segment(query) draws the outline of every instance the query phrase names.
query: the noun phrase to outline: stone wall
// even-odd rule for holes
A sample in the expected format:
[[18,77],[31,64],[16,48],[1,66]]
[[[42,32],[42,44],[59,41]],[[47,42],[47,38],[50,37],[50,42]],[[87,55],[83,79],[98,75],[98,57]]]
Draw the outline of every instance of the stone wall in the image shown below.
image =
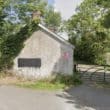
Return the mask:
[[[37,78],[46,77],[52,74],[53,73],[62,73],[67,75],[72,74],[73,66],[73,49],[67,45],[61,42],[60,42],[53,38],[47,33],[41,30],[34,32],[32,36],[24,43],[24,47],[18,56],[15,58],[14,63],[13,69],[16,74],[23,75],[27,77],[32,77]],[[41,58],[41,63],[42,63],[40,68],[29,67],[25,67],[19,68],[18,65],[18,58]]]

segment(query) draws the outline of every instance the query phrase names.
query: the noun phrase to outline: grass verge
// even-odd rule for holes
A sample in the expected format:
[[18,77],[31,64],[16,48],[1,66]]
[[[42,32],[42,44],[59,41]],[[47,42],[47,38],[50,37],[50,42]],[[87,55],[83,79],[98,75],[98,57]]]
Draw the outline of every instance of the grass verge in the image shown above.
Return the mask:
[[17,83],[16,86],[20,87],[33,89],[44,90],[61,90],[65,88],[65,85],[64,84],[56,83],[53,84],[53,83],[42,81],[38,81],[32,82],[31,81],[27,82]]
[[61,90],[69,88],[69,87],[78,85],[82,84],[82,80],[81,82],[79,74],[75,74],[72,76],[65,76],[58,74],[60,75],[58,75],[53,78],[49,78],[37,81],[28,81],[20,82],[16,83],[16,86],[27,88],[35,89],[46,90]]
[[70,76],[66,76],[59,74],[56,76],[54,76],[40,80],[26,80],[25,78],[16,76],[12,74],[11,73],[6,71],[5,73],[4,71],[0,73],[0,84],[3,85],[12,85],[20,87],[33,89],[48,90],[61,90],[68,89],[69,87],[78,85],[82,84],[82,82],[80,78],[80,74],[76,73],[74,75]]

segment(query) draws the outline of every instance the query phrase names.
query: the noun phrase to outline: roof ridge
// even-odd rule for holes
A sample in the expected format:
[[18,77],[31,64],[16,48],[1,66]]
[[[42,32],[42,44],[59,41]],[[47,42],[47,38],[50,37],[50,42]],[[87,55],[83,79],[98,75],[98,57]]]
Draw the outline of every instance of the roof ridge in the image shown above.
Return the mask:
[[57,34],[53,32],[41,24],[38,24],[38,26],[44,30],[49,33],[55,37],[59,40],[72,47],[72,48],[76,48],[74,46],[64,39],[64,38]]

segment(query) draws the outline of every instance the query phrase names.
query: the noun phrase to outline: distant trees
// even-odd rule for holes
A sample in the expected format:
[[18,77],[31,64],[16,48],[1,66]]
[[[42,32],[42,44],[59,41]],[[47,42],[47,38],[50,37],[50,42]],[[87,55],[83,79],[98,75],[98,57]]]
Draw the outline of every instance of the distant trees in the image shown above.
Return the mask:
[[[49,5],[45,2],[43,1],[45,0],[10,0],[8,7],[6,9],[7,14],[8,12],[8,17],[7,17],[10,22],[22,24],[26,24],[31,22],[32,21],[32,17],[33,13],[36,13],[37,11],[40,12],[41,18],[42,18],[42,22],[47,26],[50,27],[54,27],[56,29],[60,26],[61,20],[61,18],[60,13],[56,12],[55,13],[53,7],[47,6]],[[11,16],[10,14],[11,12]]]
[[7,3],[2,0],[0,0],[0,36],[4,33],[3,30],[5,28],[3,28],[5,20],[4,22],[5,15],[6,16],[4,12],[5,3]]
[[109,23],[108,18],[110,10],[109,11],[109,6],[107,7],[104,6],[107,5],[109,1],[110,0],[106,1],[98,2],[101,0],[84,0],[84,1],[77,9],[77,14],[73,16],[67,21],[66,26],[67,31],[69,36],[70,36],[69,41],[75,45],[76,46],[75,51],[75,56],[76,60],[81,60],[90,63],[100,64],[104,64],[105,63],[105,59],[104,58],[105,54],[108,50],[109,49],[110,37],[109,31],[106,27]]
[[44,19],[45,25],[49,28],[51,28],[55,31],[57,31],[61,28],[59,28],[61,24],[61,16],[59,12],[55,12],[53,8],[49,7],[51,8],[48,8],[47,12],[45,14]]
[[[6,33],[6,23],[4,19],[6,16],[6,12],[5,14],[4,10],[6,6],[7,1],[0,0],[0,46],[3,41],[3,39],[7,36],[5,35]],[[1,57],[1,53],[0,51],[0,55]]]

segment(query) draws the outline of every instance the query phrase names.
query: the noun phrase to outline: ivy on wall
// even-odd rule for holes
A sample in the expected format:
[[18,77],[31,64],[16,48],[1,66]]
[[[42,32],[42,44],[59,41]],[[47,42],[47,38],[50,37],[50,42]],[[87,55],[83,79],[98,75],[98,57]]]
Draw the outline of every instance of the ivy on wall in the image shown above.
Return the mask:
[[38,25],[39,21],[39,19],[35,19],[37,20],[34,20],[30,23],[26,25],[22,28],[21,29],[16,35],[11,35],[6,38],[8,39],[5,39],[2,43],[0,48],[1,50],[0,65],[0,69],[8,69],[12,67],[13,66],[13,62],[14,58],[18,55],[24,46],[24,41],[30,37],[33,32],[39,29]]

